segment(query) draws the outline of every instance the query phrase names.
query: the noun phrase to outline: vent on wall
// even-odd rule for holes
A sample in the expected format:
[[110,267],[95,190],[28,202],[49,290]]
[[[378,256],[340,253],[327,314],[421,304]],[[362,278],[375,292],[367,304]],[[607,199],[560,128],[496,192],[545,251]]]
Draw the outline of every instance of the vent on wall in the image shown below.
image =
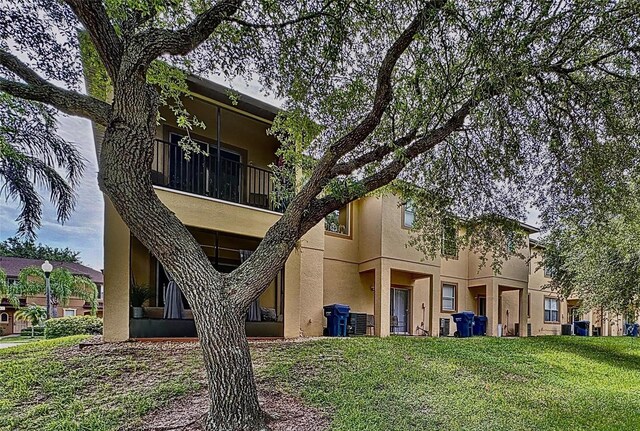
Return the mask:
[[450,318],[441,318],[440,321],[440,328],[439,335],[442,336],[449,336],[450,332]]

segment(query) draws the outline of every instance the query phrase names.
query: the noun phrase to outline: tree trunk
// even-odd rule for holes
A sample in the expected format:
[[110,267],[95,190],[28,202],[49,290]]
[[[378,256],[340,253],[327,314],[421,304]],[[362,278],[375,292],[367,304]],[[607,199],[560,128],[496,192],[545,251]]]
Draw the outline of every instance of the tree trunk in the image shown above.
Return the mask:
[[57,318],[58,316],[58,309],[59,301],[57,300],[53,297],[51,297],[50,302],[51,317],[53,318]]
[[124,78],[116,83],[114,92],[113,117],[105,131],[100,158],[99,184],[135,237],[141,241],[175,279],[191,306],[202,348],[209,385],[210,407],[206,425],[206,431],[255,431],[267,429],[259,406],[244,323],[248,303],[238,300],[239,282],[217,272],[196,240],[178,218],[160,201],[151,183],[151,165],[153,160],[158,96],[153,88],[146,85],[143,75],[131,80],[140,71],[135,69],[123,73]]
[[206,372],[208,377],[210,406],[205,425],[206,431],[250,431],[267,430],[262,412],[258,402],[257,388],[255,383],[250,353],[245,330],[245,321],[246,311],[240,309],[230,300],[215,303],[211,301],[203,300],[191,305],[203,354]]

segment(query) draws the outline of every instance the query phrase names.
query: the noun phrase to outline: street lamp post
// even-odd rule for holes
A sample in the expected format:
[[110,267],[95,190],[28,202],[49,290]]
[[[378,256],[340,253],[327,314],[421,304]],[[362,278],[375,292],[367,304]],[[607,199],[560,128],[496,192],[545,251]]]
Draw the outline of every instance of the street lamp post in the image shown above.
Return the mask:
[[40,266],[45,275],[45,283],[46,309],[46,313],[47,321],[51,316],[51,300],[50,279],[50,275],[53,269],[52,264],[47,260]]

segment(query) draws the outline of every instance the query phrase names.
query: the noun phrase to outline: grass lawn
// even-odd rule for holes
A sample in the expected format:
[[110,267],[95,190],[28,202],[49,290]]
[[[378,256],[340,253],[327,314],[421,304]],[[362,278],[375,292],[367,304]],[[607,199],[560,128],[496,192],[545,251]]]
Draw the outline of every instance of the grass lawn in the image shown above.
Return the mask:
[[522,339],[473,338],[469,339],[429,339],[394,337],[389,339],[325,340],[312,343],[299,343],[273,348],[257,354],[267,365],[259,370],[259,376],[279,382],[285,390],[298,392],[303,400],[332,412],[332,430],[640,430],[640,339],[622,338],[537,337]]
[[45,338],[41,336],[35,336],[35,337],[16,335],[18,336],[8,336],[0,337],[0,344],[10,344],[19,343],[17,344],[27,343],[35,341],[40,341]]
[[[257,378],[263,394],[281,394],[329,417],[330,430],[640,430],[640,339],[620,338],[539,337],[524,339],[475,338],[471,339],[392,338],[325,339],[303,342],[260,342],[252,345]],[[37,342],[0,350],[0,430],[78,430],[89,431],[126,429],[137,430],[160,416],[176,416],[181,402],[183,410],[206,410],[202,364],[197,344],[181,343],[127,343],[77,349],[80,338],[74,338]]]
[[132,430],[139,430],[139,419],[150,411],[186,394],[202,388],[201,361],[194,348],[181,345],[157,344],[140,349],[130,343],[82,349],[78,349],[78,343],[86,337],[77,336],[36,342],[0,350],[0,430],[77,431],[119,430],[125,423]]

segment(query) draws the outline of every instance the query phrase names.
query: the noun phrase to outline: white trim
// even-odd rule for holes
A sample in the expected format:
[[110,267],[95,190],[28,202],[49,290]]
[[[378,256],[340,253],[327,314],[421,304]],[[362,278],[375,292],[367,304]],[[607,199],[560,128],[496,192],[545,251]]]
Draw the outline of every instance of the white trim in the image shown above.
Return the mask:
[[[78,315],[77,312],[78,311],[74,308],[63,308],[63,317],[74,317]],[[66,313],[68,311],[73,311],[74,314],[70,316],[67,316]]]
[[165,187],[154,185],[153,187],[157,189],[178,194],[191,197],[229,205],[242,208],[250,209],[269,214],[276,215],[281,217],[284,214],[282,213],[242,204],[215,198],[204,196],[182,191],[177,190]]

